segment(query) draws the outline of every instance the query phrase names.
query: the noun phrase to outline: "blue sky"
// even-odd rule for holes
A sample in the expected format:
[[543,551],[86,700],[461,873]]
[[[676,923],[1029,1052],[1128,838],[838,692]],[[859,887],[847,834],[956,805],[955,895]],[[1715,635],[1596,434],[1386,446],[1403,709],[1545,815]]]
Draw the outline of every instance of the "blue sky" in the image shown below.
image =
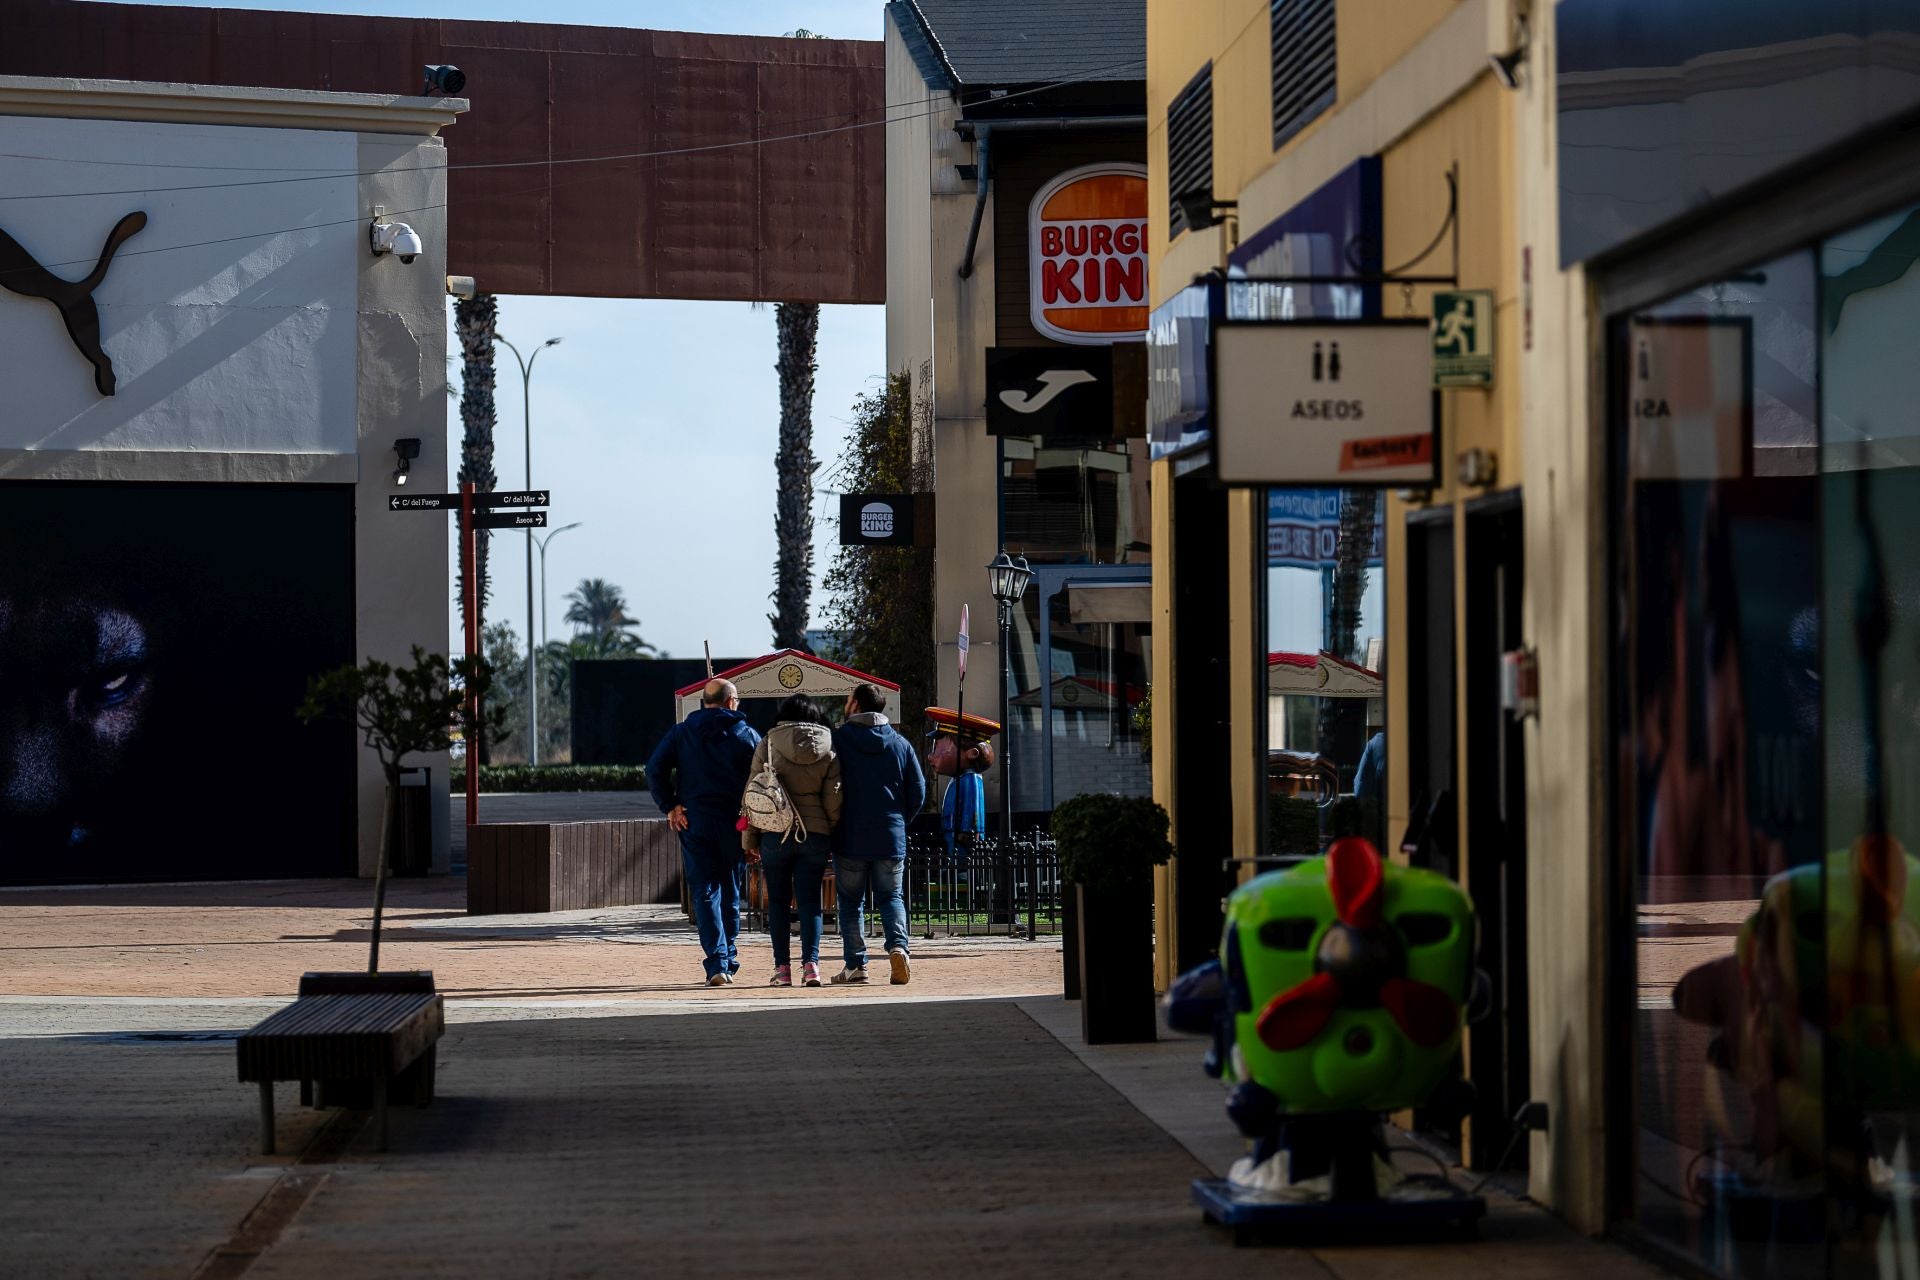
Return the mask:
[[[696,656],[707,639],[717,655],[756,654],[770,648],[774,476],[772,460],[778,420],[773,311],[736,303],[506,297],[500,299],[500,331],[526,351],[551,335],[565,341],[539,358],[533,380],[534,485],[553,490],[550,524],[585,523],[553,540],[547,559],[549,627],[563,637],[564,593],[581,577],[603,577],[623,587],[646,639],[678,656]],[[233,7],[312,12],[544,22],[775,35],[803,27],[830,37],[879,39],[882,26],[882,0],[544,0],[536,7],[523,0],[238,0]],[[884,373],[884,327],[881,307],[823,307],[815,407],[815,450],[825,472],[839,456],[853,399]],[[500,351],[496,469],[503,487],[520,487],[525,477],[520,379],[509,352]],[[523,639],[527,631],[523,534],[496,538],[493,618],[510,620]],[[825,602],[816,584],[831,555],[837,500],[817,492],[815,625]],[[449,397],[450,454],[457,456],[460,426],[456,399]]]

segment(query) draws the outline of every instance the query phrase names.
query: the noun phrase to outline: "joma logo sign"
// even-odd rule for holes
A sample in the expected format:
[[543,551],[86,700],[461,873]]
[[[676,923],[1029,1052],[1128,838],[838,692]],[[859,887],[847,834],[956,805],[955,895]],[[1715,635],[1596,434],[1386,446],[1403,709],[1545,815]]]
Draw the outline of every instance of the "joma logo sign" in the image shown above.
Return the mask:
[[98,311],[92,295],[104,279],[114,257],[123,243],[146,226],[147,214],[137,211],[124,216],[109,233],[101,253],[91,273],[80,281],[69,281],[50,272],[4,230],[0,230],[0,287],[22,296],[49,301],[59,310],[68,334],[78,350],[94,367],[96,388],[102,396],[114,396],[116,383],[111,361],[103,349]]

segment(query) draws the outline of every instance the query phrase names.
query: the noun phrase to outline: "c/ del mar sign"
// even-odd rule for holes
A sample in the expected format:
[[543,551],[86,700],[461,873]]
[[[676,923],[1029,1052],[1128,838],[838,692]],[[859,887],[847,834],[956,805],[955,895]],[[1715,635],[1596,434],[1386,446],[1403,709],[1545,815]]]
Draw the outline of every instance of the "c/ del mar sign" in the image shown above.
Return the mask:
[[1055,177],[1038,190],[1029,208],[1030,311],[1033,324],[1042,335],[1069,344],[1094,345],[1142,338],[1147,325],[1148,208],[1146,167],[1137,164],[1105,163],[1077,167]]

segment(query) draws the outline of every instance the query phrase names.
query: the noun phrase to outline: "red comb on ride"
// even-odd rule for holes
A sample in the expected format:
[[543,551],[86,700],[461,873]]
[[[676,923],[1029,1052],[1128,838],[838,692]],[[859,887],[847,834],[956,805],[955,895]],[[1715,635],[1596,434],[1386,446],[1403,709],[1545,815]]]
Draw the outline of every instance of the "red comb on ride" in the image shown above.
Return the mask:
[[1346,837],[1333,842],[1327,854],[1328,884],[1338,917],[1345,924],[1362,929],[1372,928],[1380,921],[1384,896],[1384,876],[1379,855],[1369,841],[1359,837]]

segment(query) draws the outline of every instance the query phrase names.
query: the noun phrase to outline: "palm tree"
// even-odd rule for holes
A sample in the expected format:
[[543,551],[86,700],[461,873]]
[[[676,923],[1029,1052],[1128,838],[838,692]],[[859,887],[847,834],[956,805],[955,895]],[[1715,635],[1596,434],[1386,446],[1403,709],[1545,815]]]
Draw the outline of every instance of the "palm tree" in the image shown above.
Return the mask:
[[590,658],[652,656],[655,648],[633,633],[639,624],[627,615],[624,594],[620,588],[602,579],[588,577],[566,596],[569,604],[563,619],[581,631],[569,647],[573,656]]
[[[776,368],[779,383],[780,421],[776,456],[775,585],[770,597],[775,609],[768,615],[775,648],[803,648],[808,625],[813,563],[813,476],[817,465],[812,451],[811,410],[815,386],[819,304],[808,302],[783,302],[776,306],[777,357]],[[816,39],[825,37],[803,28],[788,33],[790,38]]]
[[816,463],[812,450],[811,411],[815,382],[819,305],[814,303],[783,303],[776,307],[780,420],[776,461],[775,563],[774,610],[769,616],[775,648],[802,648],[808,626],[813,563],[813,479]]
[[[458,479],[462,484],[473,483],[478,491],[491,491],[497,483],[493,463],[496,416],[495,397],[494,353],[497,325],[497,298],[483,293],[455,302],[455,326],[462,353],[462,391],[460,403],[463,433]],[[487,567],[488,533],[479,530],[475,539],[475,565],[467,566],[465,539],[460,539],[462,582],[469,571],[476,575],[481,613],[490,594]],[[485,764],[491,757],[484,736],[477,744],[479,759]],[[463,621],[469,624],[466,596],[462,591],[460,604]]]

